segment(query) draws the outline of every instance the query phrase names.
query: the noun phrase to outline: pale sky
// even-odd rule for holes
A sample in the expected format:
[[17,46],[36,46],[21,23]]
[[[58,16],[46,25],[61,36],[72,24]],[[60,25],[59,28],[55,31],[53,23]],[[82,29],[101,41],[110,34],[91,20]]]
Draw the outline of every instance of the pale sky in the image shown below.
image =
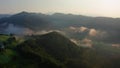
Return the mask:
[[120,0],[0,0],[0,14],[7,14],[5,13],[9,14],[18,13],[22,11],[34,12],[51,13],[57,12],[66,13],[79,14],[83,15],[94,16],[100,16],[115,17],[120,17]]

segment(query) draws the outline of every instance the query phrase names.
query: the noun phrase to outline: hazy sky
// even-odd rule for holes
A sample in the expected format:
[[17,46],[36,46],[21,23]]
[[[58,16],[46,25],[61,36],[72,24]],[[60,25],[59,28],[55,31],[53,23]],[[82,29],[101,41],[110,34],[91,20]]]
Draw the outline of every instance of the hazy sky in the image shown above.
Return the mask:
[[22,11],[35,12],[50,13],[58,12],[67,13],[79,14],[93,16],[101,16],[116,17],[120,17],[120,0],[0,0],[0,13],[17,13]]

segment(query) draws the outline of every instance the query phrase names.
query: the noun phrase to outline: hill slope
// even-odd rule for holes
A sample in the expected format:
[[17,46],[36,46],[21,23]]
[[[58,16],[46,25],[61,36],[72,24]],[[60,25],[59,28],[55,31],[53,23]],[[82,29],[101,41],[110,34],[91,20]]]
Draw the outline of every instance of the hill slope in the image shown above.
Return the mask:
[[[66,67],[67,62],[68,62],[67,60],[80,58],[80,50],[78,49],[81,49],[77,46],[67,38],[60,34],[56,32],[52,32],[44,35],[39,36],[35,36],[28,40],[23,43],[17,47],[17,51],[23,56],[25,56],[22,58],[26,58],[24,59],[28,58],[32,60],[34,59],[35,61],[34,63],[36,64],[37,62],[42,63],[44,60],[45,64],[43,64],[47,66],[54,68],[55,65],[55,68],[60,67],[60,68],[65,67]],[[52,63],[49,65],[46,64],[46,63]],[[73,63],[72,61],[71,65]],[[52,67],[51,65],[52,65],[54,66]],[[39,67],[38,64],[37,66]],[[39,65],[41,65],[40,63]]]

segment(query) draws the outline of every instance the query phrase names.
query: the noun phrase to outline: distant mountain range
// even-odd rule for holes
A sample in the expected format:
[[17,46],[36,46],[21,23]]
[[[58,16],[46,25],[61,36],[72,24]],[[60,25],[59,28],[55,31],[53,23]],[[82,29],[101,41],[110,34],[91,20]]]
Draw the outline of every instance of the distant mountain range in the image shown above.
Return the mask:
[[12,16],[9,14],[0,14],[0,18]]
[[[103,38],[93,38],[96,40],[110,42],[116,43],[120,42],[117,40],[120,40],[119,36],[120,34],[119,29],[120,31],[119,25],[120,27],[120,18],[116,18],[100,17],[94,17],[79,15],[69,14],[57,13],[50,15],[39,13],[32,13],[26,12],[22,12],[20,13],[6,17],[0,19],[0,33],[8,33],[21,34],[19,33],[23,34],[27,32],[28,33],[30,33],[43,30],[61,30],[65,32],[69,32],[64,29],[68,29],[70,27],[84,27],[92,29],[98,30],[98,32],[107,33],[105,37]],[[76,36],[80,33],[76,33],[78,34],[74,36]],[[108,38],[110,39],[105,39]]]
[[[112,29],[116,28],[116,30],[119,24],[120,26],[120,20],[119,18],[115,18],[99,17],[91,17],[80,15],[67,14],[57,13],[50,15],[48,15],[40,13],[34,13],[23,12],[10,16],[5,16],[5,18],[0,19],[0,25],[2,25],[4,23],[17,25],[18,26],[22,26],[27,27],[32,29],[36,29],[45,28],[44,26],[47,26],[48,28],[48,25],[53,27],[53,26],[57,28],[57,27],[61,27],[74,26],[84,26],[92,28],[102,29],[106,29],[106,25],[107,27],[108,25],[109,29],[107,28],[108,30],[112,28]],[[99,28],[98,26],[99,24]]]
[[[40,13],[34,13],[23,12],[10,16],[4,16],[8,18],[4,18],[0,19],[0,24],[2,24],[6,22],[9,24],[14,24],[14,25],[27,27],[33,29],[39,29],[40,27],[43,28],[43,26],[47,26],[50,25],[48,26],[52,25],[53,26],[54,24],[54,27],[57,26],[56,29],[59,26],[65,27],[68,26],[84,26],[92,28],[98,28],[100,29],[100,27],[102,27],[101,29],[107,29],[106,28],[107,25],[109,28],[110,30],[110,28],[114,29],[115,27],[117,30],[118,25],[120,25],[120,20],[119,18],[115,18],[99,17],[91,17],[80,15],[67,14],[57,13],[50,15],[48,15]],[[99,24],[99,27],[98,26]]]

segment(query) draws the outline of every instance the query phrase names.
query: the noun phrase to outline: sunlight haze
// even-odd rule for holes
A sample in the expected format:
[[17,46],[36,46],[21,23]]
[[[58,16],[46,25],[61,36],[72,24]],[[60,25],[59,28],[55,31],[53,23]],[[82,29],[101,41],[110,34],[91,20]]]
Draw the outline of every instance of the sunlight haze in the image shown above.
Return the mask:
[[0,0],[0,14],[7,14],[5,13],[10,14],[17,13],[23,11],[33,12],[52,13],[59,12],[62,13],[66,13],[79,14],[91,16],[100,16],[115,17],[120,17],[120,0]]

